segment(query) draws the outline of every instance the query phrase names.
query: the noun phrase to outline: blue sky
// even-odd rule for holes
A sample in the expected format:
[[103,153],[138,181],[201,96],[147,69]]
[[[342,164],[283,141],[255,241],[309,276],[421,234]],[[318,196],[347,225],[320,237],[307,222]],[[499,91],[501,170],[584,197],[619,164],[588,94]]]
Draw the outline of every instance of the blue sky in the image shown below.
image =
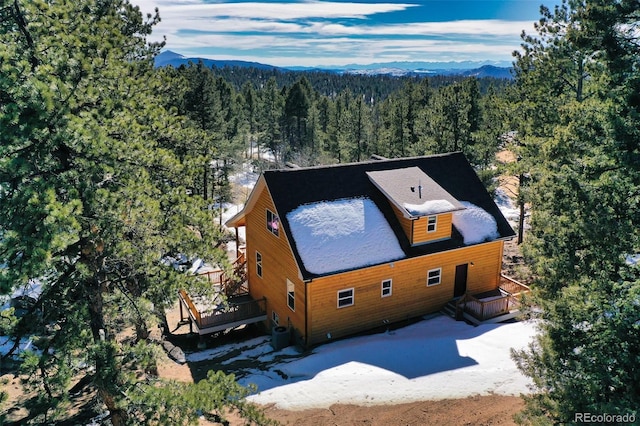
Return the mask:
[[538,21],[541,3],[551,7],[560,2],[556,0],[408,0],[404,1],[364,0],[301,1],[287,0],[246,1],[204,0],[130,0],[148,14],[158,7],[162,21],[155,29],[151,39],[156,41],[166,36],[166,48],[186,56],[254,61],[280,66],[321,66],[381,63],[397,61],[419,61],[430,62],[471,61],[512,62],[512,51],[519,48],[522,29],[533,34],[533,23]]

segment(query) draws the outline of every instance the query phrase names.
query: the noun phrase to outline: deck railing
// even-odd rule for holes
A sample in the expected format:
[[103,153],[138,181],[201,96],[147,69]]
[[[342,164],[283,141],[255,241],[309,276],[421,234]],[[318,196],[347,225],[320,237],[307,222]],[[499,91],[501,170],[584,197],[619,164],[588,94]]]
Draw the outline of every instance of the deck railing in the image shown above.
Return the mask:
[[188,311],[190,312],[197,324],[201,324],[201,316],[196,306],[192,300],[189,296],[184,290],[180,289],[179,294],[181,299],[187,306]]
[[516,280],[507,276],[501,274],[499,288],[505,292],[511,295],[515,296],[519,296],[523,294],[531,291],[527,285],[523,284]]
[[219,286],[226,295],[230,297],[248,293],[248,288],[245,284],[246,280],[246,257],[245,253],[241,251],[232,265],[231,274],[222,269],[217,269],[199,274],[199,276],[204,277],[211,283]]
[[215,285],[219,285],[222,284],[222,279],[225,274],[224,270],[220,269],[214,269],[216,270],[208,271],[203,273],[199,273],[198,276],[203,277],[204,277],[211,283]]
[[468,293],[467,293],[456,302],[456,310],[466,312],[470,314],[480,321],[484,321],[505,314],[507,314],[514,310],[519,308],[522,295],[531,291],[529,287],[507,276],[501,275],[501,280],[498,288],[502,291],[503,295],[481,300]]
[[248,319],[266,315],[266,299],[252,300],[248,300],[240,302],[231,302],[217,307],[211,311],[201,312],[188,294],[183,290],[178,291],[181,299],[186,306],[192,319],[200,330],[216,326],[241,322]]
[[201,329],[219,325],[239,322],[247,319],[265,315],[266,311],[266,299],[253,300],[237,303],[233,303],[224,308],[215,310],[215,311],[201,315],[199,326]]

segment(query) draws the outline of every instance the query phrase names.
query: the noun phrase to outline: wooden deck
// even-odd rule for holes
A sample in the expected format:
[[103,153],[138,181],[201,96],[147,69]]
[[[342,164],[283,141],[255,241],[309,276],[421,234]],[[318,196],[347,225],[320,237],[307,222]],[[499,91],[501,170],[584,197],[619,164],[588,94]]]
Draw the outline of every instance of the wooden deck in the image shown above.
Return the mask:
[[476,295],[466,294],[455,302],[456,317],[464,318],[475,324],[501,322],[515,317],[519,314],[520,302],[523,295],[530,292],[529,287],[507,276],[501,275],[501,280],[498,288],[494,291]]
[[183,290],[179,290],[179,302],[181,323],[189,323],[191,332],[194,326],[199,335],[211,334],[216,332],[266,320],[266,299],[254,300],[249,296],[246,274],[246,257],[244,252],[239,252],[238,258],[234,261],[230,273],[218,268],[199,275],[202,278],[206,279],[218,292],[217,296],[207,298],[189,294]]
[[219,299],[209,300],[201,298],[192,297],[183,290],[180,290],[179,295],[181,321],[190,321],[190,326],[194,326],[198,335],[204,335],[266,320],[266,299],[254,300],[248,295],[237,296],[230,298],[224,303]]

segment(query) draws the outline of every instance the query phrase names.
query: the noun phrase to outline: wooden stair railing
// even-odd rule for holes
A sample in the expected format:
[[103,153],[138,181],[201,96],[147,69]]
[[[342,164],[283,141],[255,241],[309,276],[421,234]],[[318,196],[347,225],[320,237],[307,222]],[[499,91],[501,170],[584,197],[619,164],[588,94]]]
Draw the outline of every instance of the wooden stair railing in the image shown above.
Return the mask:
[[233,264],[233,270],[231,276],[224,272],[221,276],[221,286],[223,291],[228,298],[238,293],[245,283],[247,278],[246,267],[246,258],[243,252],[240,255]]

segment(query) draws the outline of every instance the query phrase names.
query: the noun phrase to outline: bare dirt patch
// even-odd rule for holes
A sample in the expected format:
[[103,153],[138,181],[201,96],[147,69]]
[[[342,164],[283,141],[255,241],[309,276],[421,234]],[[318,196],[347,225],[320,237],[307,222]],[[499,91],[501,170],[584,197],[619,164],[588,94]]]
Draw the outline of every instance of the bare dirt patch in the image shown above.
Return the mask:
[[453,399],[434,401],[426,401],[395,405],[383,405],[366,407],[351,405],[333,405],[327,409],[316,409],[300,411],[293,411],[281,410],[272,406],[264,408],[268,417],[277,421],[284,425],[306,426],[351,425],[386,426],[399,425],[453,425],[457,426],[468,425],[480,426],[485,425],[514,425],[513,415],[523,408],[524,404],[521,398],[512,396],[488,395],[490,396],[475,396],[462,399]]

